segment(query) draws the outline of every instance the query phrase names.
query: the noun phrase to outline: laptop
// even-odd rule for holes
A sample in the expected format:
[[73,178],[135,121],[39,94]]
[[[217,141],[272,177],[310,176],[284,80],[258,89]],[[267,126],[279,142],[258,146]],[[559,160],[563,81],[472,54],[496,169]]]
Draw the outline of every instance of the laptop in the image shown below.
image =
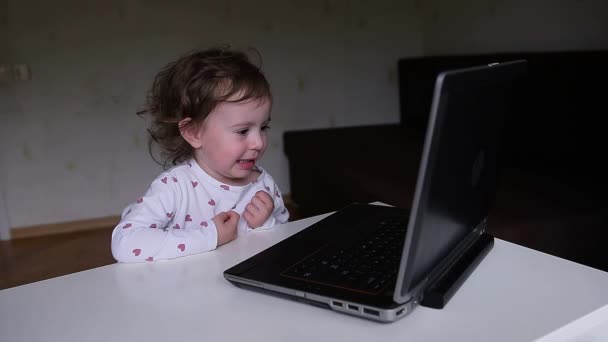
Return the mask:
[[353,203],[333,213],[303,230],[224,271],[224,278],[239,287],[296,300],[339,312],[382,322],[392,322],[408,315],[419,305],[442,308],[490,249],[494,239],[486,233],[486,219],[495,197],[498,169],[498,153],[503,122],[512,109],[517,83],[525,72],[526,60],[516,60],[440,72],[436,78],[432,105],[411,209],[363,203]]

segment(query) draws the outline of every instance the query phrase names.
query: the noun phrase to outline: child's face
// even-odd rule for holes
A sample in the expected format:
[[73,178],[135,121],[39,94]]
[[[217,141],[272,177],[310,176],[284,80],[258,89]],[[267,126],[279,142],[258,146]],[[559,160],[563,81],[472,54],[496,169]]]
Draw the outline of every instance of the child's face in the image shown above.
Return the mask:
[[229,102],[223,102],[214,109],[205,120],[199,131],[202,146],[194,151],[195,159],[204,170],[218,181],[232,185],[244,185],[256,179],[259,173],[253,171],[255,164],[262,156],[267,146],[267,131],[269,127],[271,103],[269,99],[263,99],[237,103]]

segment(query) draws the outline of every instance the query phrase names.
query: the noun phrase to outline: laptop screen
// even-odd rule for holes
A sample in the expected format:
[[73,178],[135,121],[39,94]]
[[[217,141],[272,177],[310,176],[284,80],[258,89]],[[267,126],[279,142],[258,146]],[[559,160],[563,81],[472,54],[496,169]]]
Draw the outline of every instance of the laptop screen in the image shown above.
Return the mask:
[[399,302],[415,287],[423,281],[438,267],[463,239],[484,222],[492,205],[496,191],[498,160],[501,133],[504,119],[513,109],[515,90],[524,73],[526,61],[516,61],[442,72],[437,78],[424,148],[419,170],[417,186],[413,201],[408,233],[402,258],[406,260],[406,267],[399,271],[397,287],[401,292],[395,294],[395,300]]

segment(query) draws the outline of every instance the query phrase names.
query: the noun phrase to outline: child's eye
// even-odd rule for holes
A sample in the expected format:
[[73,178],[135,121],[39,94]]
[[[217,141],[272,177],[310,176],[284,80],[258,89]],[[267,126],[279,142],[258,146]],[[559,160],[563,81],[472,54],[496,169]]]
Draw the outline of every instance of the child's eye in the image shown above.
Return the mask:
[[268,131],[271,127],[269,125],[265,125],[262,127],[262,131]]
[[236,133],[240,135],[246,135],[248,133],[249,129],[243,129],[236,132]]

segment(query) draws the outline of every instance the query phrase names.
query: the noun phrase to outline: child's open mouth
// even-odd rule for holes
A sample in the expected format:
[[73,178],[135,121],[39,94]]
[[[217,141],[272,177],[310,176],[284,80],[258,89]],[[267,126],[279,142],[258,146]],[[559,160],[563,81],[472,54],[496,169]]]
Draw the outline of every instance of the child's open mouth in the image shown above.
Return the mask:
[[242,169],[249,170],[253,168],[255,164],[255,159],[242,159],[237,161],[237,165]]

